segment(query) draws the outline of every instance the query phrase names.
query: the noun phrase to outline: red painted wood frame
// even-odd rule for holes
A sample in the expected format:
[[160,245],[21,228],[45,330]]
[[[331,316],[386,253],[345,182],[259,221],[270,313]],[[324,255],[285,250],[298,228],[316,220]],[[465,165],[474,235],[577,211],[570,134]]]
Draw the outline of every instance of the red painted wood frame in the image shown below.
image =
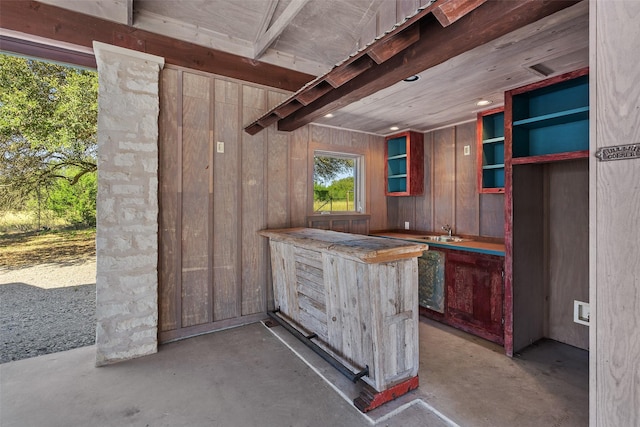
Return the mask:
[[483,168],[484,164],[483,159],[483,118],[489,115],[504,112],[504,107],[498,107],[496,108],[478,113],[477,118],[477,131],[476,129],[477,145],[476,153],[477,161],[477,188],[479,193],[504,193],[504,187],[486,187],[488,188],[483,187]]
[[505,97],[505,207],[505,264],[504,293],[504,341],[505,353],[509,356],[513,356],[514,349],[513,330],[514,319],[513,306],[513,187],[513,164],[542,163],[560,161],[588,157],[588,150],[584,150],[567,153],[550,154],[541,156],[522,157],[513,159],[513,96],[574,79],[588,74],[590,68],[586,67],[581,69],[517,88],[506,92]]

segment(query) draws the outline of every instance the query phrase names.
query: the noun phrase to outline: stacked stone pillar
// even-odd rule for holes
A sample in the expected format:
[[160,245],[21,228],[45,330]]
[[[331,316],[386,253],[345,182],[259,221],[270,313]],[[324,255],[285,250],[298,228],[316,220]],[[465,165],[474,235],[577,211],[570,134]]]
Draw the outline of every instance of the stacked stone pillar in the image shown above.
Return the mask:
[[158,283],[157,273],[158,255],[158,151],[159,75],[164,63],[163,58],[94,41],[94,50],[98,66],[99,86],[98,111],[98,182],[96,250],[97,254],[96,307],[97,324],[96,335],[96,365],[100,366],[157,352],[158,301],[157,297]]

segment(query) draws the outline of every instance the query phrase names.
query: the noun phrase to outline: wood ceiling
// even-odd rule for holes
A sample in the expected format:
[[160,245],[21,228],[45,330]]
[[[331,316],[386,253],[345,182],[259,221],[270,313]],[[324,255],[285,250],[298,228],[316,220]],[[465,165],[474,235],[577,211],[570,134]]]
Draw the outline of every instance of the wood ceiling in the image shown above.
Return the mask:
[[[397,23],[429,4],[429,0],[100,0],[80,2],[76,0],[45,0],[44,2],[107,19],[143,30],[245,57],[249,64],[268,63],[317,76],[321,76]],[[348,102],[333,102],[319,108],[312,122],[384,135],[392,133],[389,126],[424,131],[473,119],[477,111],[502,105],[503,91],[588,65],[588,2],[584,0],[574,5],[422,71],[415,71],[421,77],[417,82],[408,83],[398,80],[373,93],[350,98]],[[512,0],[490,0],[484,4],[478,0],[437,0],[462,7],[466,4],[480,5],[478,9],[494,7],[491,3],[501,3],[507,9]],[[494,103],[488,107],[478,107],[474,104],[481,98],[491,99]],[[520,0],[536,8],[542,0]],[[333,112],[334,118],[323,118],[325,112]],[[460,23],[454,22],[447,28],[454,28]],[[447,44],[447,39],[433,42]],[[461,37],[474,38],[473,33]]]

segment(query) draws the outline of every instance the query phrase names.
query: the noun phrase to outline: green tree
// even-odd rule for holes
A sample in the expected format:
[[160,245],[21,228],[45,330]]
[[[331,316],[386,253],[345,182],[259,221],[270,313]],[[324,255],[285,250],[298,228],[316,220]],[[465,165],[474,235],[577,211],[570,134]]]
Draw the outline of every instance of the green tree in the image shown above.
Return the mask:
[[353,168],[355,163],[353,159],[344,158],[325,155],[316,155],[314,158],[314,181],[321,181],[327,184],[342,174],[350,172]]
[[76,183],[86,174],[96,172],[97,126],[97,102],[98,80],[96,71],[80,69],[24,58],[0,54],[0,190],[0,204],[6,209],[10,208],[19,209],[38,192],[51,190],[57,180],[63,180],[72,185]]
[[336,200],[347,200],[347,193],[349,193],[349,198],[353,201],[354,185],[354,177],[347,177],[342,179],[335,181],[328,187],[330,197]]

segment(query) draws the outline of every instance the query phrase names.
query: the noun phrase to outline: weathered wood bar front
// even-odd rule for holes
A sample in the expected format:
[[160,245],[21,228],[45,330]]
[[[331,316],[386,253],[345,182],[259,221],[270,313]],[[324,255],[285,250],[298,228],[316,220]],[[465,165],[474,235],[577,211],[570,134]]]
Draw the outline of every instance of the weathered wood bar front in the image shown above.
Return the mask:
[[280,230],[262,230],[260,234],[270,238],[270,245],[275,307],[278,315],[353,372],[368,372],[360,378],[365,383],[362,393],[354,402],[359,409],[366,412],[413,389],[418,386],[418,281],[417,258],[428,248],[426,244],[307,228],[296,228]]

